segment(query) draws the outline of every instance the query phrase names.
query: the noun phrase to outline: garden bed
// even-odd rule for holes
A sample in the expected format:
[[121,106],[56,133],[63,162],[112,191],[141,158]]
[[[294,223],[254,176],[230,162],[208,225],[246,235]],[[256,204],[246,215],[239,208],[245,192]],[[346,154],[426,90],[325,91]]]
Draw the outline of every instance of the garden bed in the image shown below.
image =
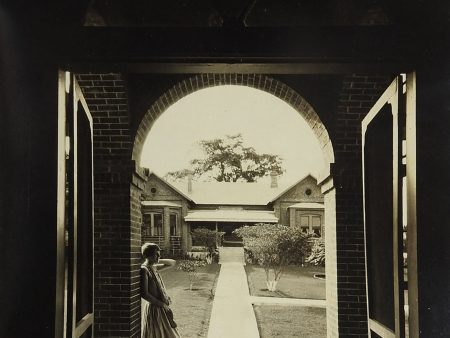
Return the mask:
[[261,338],[272,337],[300,337],[319,338],[326,337],[326,309],[322,308],[297,306],[275,305],[255,305],[254,309]]
[[250,293],[252,296],[297,298],[316,299],[326,299],[325,286],[325,280],[314,278],[314,274],[324,274],[324,267],[312,267],[290,266],[286,267],[280,280],[277,286],[277,291],[271,292],[267,290],[266,281],[266,275],[264,269],[257,265],[246,265],[245,268],[247,275],[248,284]]
[[206,337],[208,330],[214,295],[217,279],[220,269],[218,264],[213,263],[199,269],[198,279],[193,286],[193,290],[189,292],[189,279],[187,273],[177,270],[176,266],[172,268],[164,269],[160,272],[165,284],[168,293],[172,300],[171,308],[173,309],[175,319],[178,325],[179,334],[183,337]]

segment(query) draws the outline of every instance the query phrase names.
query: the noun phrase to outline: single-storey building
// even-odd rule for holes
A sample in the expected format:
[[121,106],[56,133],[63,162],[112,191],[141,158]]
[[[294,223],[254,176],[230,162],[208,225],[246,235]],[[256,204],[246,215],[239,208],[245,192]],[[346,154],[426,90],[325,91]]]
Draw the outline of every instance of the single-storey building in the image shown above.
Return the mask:
[[168,182],[154,173],[149,173],[144,195],[141,202],[142,212],[142,242],[150,241],[158,243],[164,250],[169,250],[173,253],[189,251],[193,244],[190,230],[200,227],[219,230],[225,232],[224,242],[231,242],[235,239],[232,233],[236,228],[245,225],[253,225],[259,223],[277,223],[289,226],[302,228],[303,232],[313,233],[320,238],[324,233],[324,213],[323,196],[317,184],[317,179],[310,174],[289,185],[279,184],[277,175],[272,174],[270,183],[264,182],[195,182],[190,177],[186,180],[181,182]]

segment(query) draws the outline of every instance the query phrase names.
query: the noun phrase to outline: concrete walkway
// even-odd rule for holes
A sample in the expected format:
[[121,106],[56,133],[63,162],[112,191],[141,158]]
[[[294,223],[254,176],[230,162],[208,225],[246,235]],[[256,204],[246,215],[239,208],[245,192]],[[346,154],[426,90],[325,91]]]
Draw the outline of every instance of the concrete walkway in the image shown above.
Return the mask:
[[310,307],[317,307],[326,308],[326,301],[324,300],[308,299],[286,298],[268,297],[264,297],[250,296],[250,300],[252,304],[265,304],[288,305],[292,305]]
[[246,274],[244,268],[244,255],[242,247],[226,247],[220,249],[220,260],[221,268],[217,284],[210,321],[208,334],[208,338],[235,338],[239,337],[254,338],[260,338],[255,316],[249,294]]
[[302,306],[321,307],[326,308],[326,300],[280,298],[274,297],[262,297],[250,296],[247,281],[247,277],[244,268],[245,267],[243,247],[223,247],[219,249],[220,251],[220,260],[221,268],[217,284],[210,321],[208,334],[207,338],[236,338],[240,337],[251,338],[258,338],[260,337],[253,308],[253,304],[297,305]]

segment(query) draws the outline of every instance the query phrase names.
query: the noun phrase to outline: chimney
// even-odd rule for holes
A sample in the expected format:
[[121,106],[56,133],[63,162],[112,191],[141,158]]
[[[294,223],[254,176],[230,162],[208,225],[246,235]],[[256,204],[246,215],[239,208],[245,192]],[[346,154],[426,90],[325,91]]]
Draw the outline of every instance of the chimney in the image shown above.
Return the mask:
[[187,176],[188,180],[188,193],[192,193],[192,172],[189,172]]
[[273,171],[272,170],[270,174],[271,178],[271,183],[270,187],[273,188],[277,188],[278,186],[277,177],[277,175],[278,177],[277,172]]

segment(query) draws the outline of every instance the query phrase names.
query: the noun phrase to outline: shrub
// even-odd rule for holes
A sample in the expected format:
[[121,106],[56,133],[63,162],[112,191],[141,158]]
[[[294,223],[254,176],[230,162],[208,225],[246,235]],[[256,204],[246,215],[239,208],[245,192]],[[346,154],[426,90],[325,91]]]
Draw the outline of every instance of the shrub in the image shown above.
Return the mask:
[[192,291],[192,287],[198,276],[198,269],[206,265],[205,261],[201,260],[184,260],[179,262],[177,269],[183,271],[187,273],[189,277],[189,290]]
[[212,230],[205,228],[197,228],[193,230],[192,229],[191,233],[193,240],[205,247],[206,247],[208,252],[207,261],[209,264],[213,261],[218,261],[217,243],[221,241],[222,238],[225,233],[214,230]]
[[310,255],[307,257],[306,262],[313,265],[318,266],[325,266],[325,244],[324,239],[320,238],[319,239],[315,239],[313,244],[312,247]]
[[257,260],[254,256],[252,251],[248,247],[244,247],[244,258],[246,263],[251,264],[258,264]]
[[190,252],[207,252],[208,250],[208,248],[203,246],[192,246],[190,250]]
[[[233,232],[243,239],[246,255],[248,261],[256,262],[264,268],[266,275],[266,282],[268,291],[276,291],[276,286],[282,275],[285,266],[291,264],[297,264],[301,263],[304,257],[310,253],[310,235],[302,233],[300,229],[285,226],[278,224],[266,224],[262,223],[252,226],[245,226],[237,229]],[[272,271],[273,278],[269,275]]]

